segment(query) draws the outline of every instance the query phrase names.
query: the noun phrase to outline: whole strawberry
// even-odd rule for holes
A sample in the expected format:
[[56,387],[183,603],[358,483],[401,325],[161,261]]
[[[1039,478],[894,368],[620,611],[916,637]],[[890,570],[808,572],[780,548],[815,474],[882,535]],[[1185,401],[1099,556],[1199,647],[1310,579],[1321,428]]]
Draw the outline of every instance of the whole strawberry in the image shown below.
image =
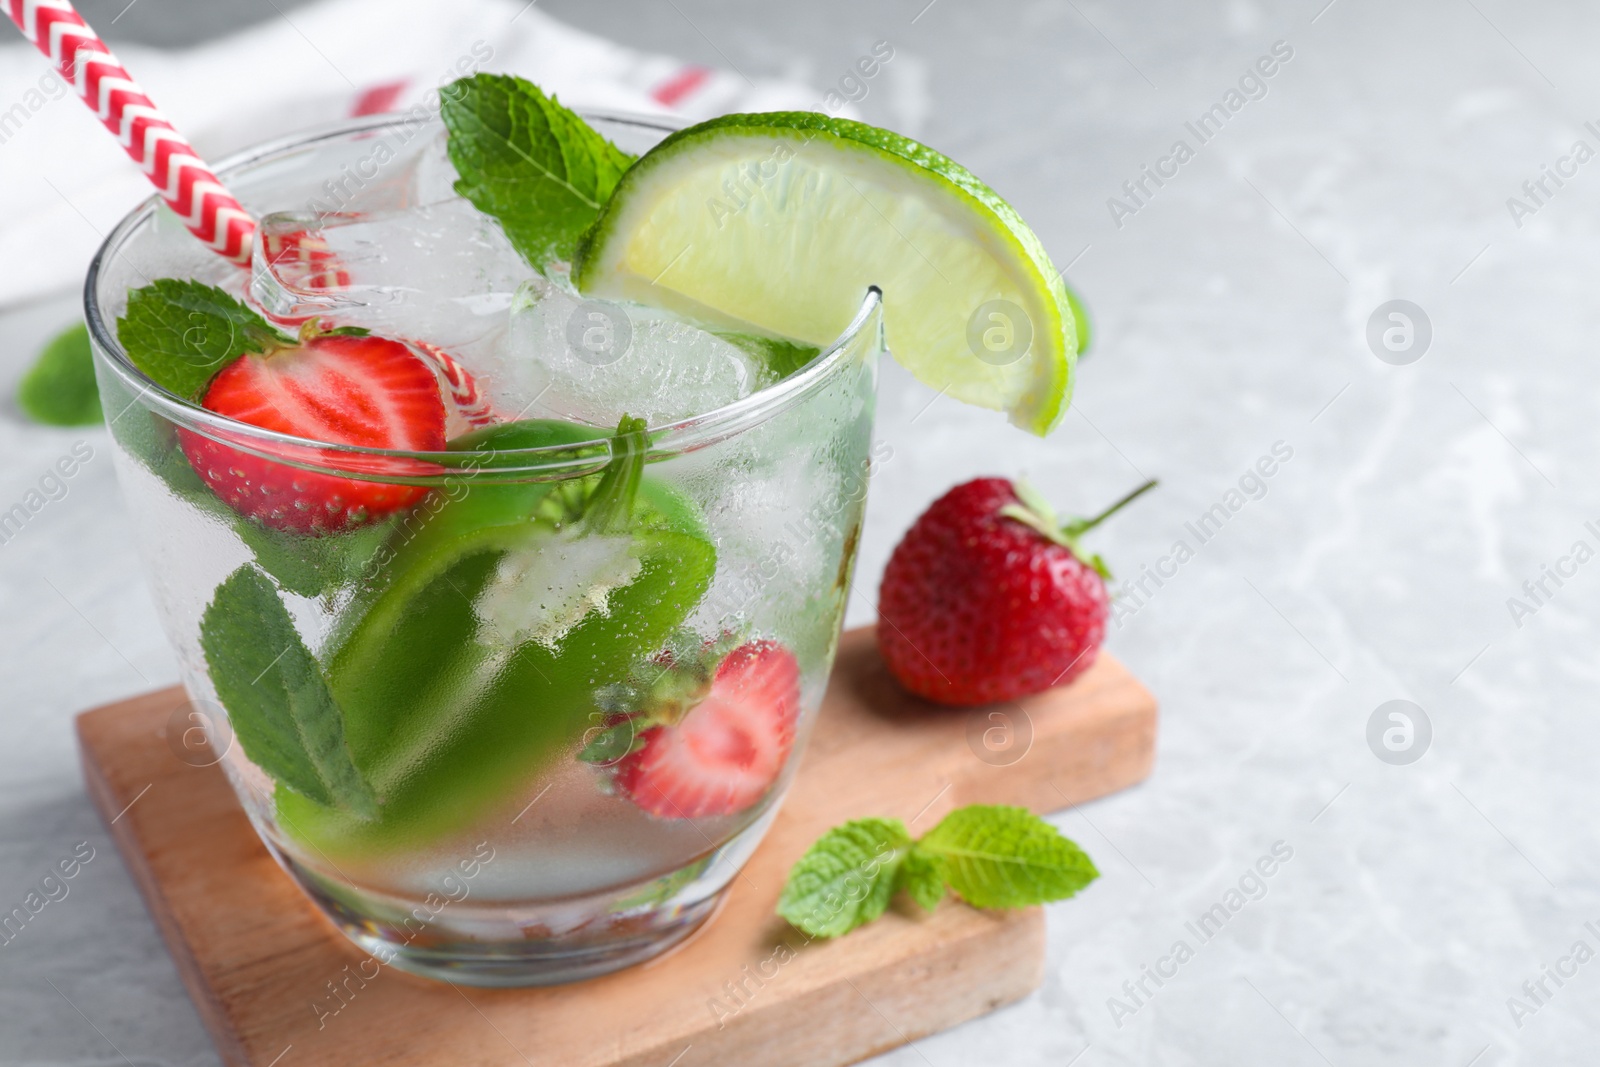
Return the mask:
[[908,531],[889,561],[879,592],[878,646],[893,675],[912,693],[950,705],[978,705],[1018,698],[1070,681],[1093,663],[1104,637],[1109,605],[1105,565],[1098,555],[1085,557],[1076,539],[1157,483],[1148,482],[1094,518],[1059,524],[1051,508],[1025,484],[984,477],[956,486],[933,504]]

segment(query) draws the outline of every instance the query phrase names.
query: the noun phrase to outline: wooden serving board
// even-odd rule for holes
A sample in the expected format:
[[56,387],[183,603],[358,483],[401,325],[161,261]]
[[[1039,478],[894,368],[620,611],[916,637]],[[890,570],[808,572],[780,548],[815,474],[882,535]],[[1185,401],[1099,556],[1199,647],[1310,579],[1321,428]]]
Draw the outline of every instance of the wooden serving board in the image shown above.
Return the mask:
[[[165,732],[184,696],[177,687],[83,713],[77,725],[88,789],[140,887],[221,1056],[234,1067],[485,1067],[505,1065],[584,1067],[742,1065],[831,1067],[851,1063],[1021,999],[1042,981],[1045,924],[1040,908],[1004,913],[978,911],[950,898],[926,916],[896,904],[885,917],[837,941],[812,943],[773,915],[788,866],[826,829],[851,817],[899,816],[920,834],[954,807],[973,802],[1020,804],[1044,813],[1088,800],[1141,781],[1151,769],[1156,728],[1156,701],[1121,665],[1106,655],[1073,684],[1014,704],[966,711],[930,706],[900,691],[878,657],[870,627],[844,634],[831,684],[797,778],[772,829],[714,917],[684,944],[654,961],[598,979],[560,987],[506,990],[451,987],[383,967],[371,980],[346,982],[367,957],[324,920],[260,845],[218,767],[192,767],[176,756]],[[312,1007],[330,1003],[329,981],[348,991],[336,1016]]]

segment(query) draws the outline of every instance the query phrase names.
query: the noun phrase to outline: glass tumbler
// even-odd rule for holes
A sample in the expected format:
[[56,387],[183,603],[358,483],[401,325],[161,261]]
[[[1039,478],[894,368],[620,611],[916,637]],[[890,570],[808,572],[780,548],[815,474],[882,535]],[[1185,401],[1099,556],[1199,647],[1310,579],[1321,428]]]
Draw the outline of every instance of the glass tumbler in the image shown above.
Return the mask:
[[[120,222],[87,276],[86,311],[118,474],[161,620],[209,747],[203,760],[174,741],[186,762],[218,762],[264,845],[328,920],[381,963],[462,983],[501,986],[559,983],[600,974],[657,955],[704,923],[773,820],[815,719],[839,638],[872,458],[871,431],[882,333],[879,294],[870,289],[839,337],[800,369],[727,405],[663,425],[608,427],[525,419],[430,452],[400,452],[302,439],[236,422],[164,390],[137,369],[117,340],[129,291],[163,278],[187,278],[243,292],[242,273],[210,254],[154,198]],[[436,118],[371,117],[239,154],[219,174],[257,217],[338,199],[341,212],[394,192],[440,156]],[[332,532],[302,532],[240,513],[201,477],[206,463],[281,473],[325,486],[381,484],[406,504],[392,515]],[[590,121],[624,148],[642,152],[670,129],[647,120],[598,115]]]

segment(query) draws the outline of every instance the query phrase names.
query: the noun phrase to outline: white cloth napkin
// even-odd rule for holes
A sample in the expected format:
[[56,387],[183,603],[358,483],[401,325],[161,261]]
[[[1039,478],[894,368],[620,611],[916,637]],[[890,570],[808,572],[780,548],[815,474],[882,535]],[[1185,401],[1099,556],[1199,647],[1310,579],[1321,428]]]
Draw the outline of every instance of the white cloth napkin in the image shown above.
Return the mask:
[[[692,121],[727,112],[820,107],[819,93],[796,82],[746,79],[736,73],[690,65],[665,56],[642,53],[568,27],[520,0],[325,0],[196,48],[176,52],[133,46],[115,48],[118,58],[203,157],[211,159],[298,129],[354,115],[411,108],[453,78],[479,70],[518,74],[557,94],[568,106],[673,114]],[[0,308],[80,285],[89,261],[105,234],[153,189],[115,140],[52,70],[48,61],[7,24],[0,26],[0,41],[11,33],[17,43],[0,45]]]

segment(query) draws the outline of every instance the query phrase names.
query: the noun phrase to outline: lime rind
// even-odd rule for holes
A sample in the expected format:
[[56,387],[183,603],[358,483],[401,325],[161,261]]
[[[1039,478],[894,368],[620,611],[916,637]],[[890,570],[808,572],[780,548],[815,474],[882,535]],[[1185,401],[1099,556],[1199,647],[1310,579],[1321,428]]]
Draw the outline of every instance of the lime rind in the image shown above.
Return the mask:
[[[1066,285],[1037,238],[1011,206],[959,164],[917,142],[874,127],[804,111],[726,116],[676,132],[627,170],[597,221],[580,240],[572,278],[585,294],[656,304],[734,330],[770,333],[822,345],[838,334],[867,283],[884,288],[887,343],[898,360],[926,383],[961,400],[1006,411],[1014,423],[1042,436],[1058,423],[1070,399],[1080,329]],[[1019,305],[1032,331],[1032,344],[1009,364],[984,361],[970,344],[970,322],[991,300]],[[757,202],[755,186],[778,201],[801,203],[810,214],[803,221]],[[723,213],[714,197],[719,177],[737,211]],[[804,161],[803,167],[770,166],[772,159]]]

